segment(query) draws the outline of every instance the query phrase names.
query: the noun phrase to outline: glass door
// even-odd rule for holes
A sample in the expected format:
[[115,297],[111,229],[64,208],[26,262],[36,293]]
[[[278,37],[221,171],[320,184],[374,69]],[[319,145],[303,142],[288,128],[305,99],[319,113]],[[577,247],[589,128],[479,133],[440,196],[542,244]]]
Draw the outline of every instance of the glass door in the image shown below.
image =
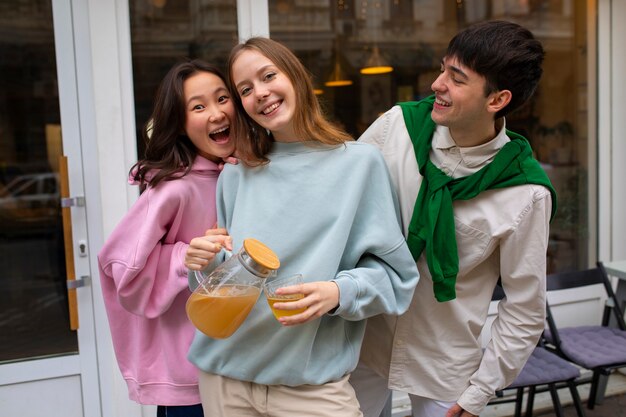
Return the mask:
[[4,2],[0,12],[3,28],[11,27],[0,41],[0,272],[0,333],[9,343],[0,343],[0,362],[28,360],[32,358],[76,353],[78,349],[76,332],[70,328],[62,213],[60,202],[60,189],[59,160],[63,151],[51,2],[35,1],[27,2]]
[[[100,410],[93,331],[92,305],[89,288],[79,288],[89,283],[89,272],[82,265],[75,275],[75,258],[86,257],[86,224],[82,194],[83,180],[78,119],[71,0],[0,0],[0,143],[0,401],[4,414],[27,416],[100,416]],[[37,401],[32,401],[33,389],[37,392]],[[83,314],[79,322],[78,307]]]

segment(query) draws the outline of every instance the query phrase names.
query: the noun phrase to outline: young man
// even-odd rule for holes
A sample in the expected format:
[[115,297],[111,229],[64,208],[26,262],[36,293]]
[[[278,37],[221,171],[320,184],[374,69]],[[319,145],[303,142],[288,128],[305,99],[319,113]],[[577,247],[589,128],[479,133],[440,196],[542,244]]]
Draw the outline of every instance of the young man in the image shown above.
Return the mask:
[[[393,179],[399,197],[404,231],[421,276],[408,312],[399,317],[378,316],[369,320],[360,364],[351,379],[366,417],[378,417],[389,394],[387,387],[409,393],[415,417],[466,417],[479,415],[495,392],[511,383],[520,371],[536,344],[544,326],[546,257],[550,221],[556,205],[554,191],[546,175],[532,155],[529,144],[523,137],[506,130],[504,116],[524,103],[534,92],[542,73],[543,48],[528,30],[516,24],[502,21],[490,21],[472,26],[453,37],[441,62],[441,73],[431,86],[435,95],[419,102],[402,103],[386,112],[361,136],[360,141],[372,143],[381,149]],[[479,337],[486,320],[493,290],[500,278],[505,294],[491,329],[491,338],[483,352]]]

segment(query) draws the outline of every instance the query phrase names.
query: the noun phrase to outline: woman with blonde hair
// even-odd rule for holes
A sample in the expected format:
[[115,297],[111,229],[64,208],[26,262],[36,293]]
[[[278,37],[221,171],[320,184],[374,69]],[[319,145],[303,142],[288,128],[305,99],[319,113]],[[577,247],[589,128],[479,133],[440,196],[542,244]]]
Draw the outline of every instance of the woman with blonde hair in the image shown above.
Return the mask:
[[352,141],[349,135],[325,118],[314,94],[309,74],[292,52],[280,43],[266,38],[252,38],[232,50],[229,61],[229,82],[240,116],[236,131],[237,154],[242,163],[226,166],[219,180],[217,194],[218,224],[228,230],[228,236],[216,231],[192,240],[186,255],[186,265],[191,269],[212,269],[222,260],[221,246],[238,249],[245,238],[255,238],[268,245],[281,259],[280,275],[303,274],[305,283],[280,289],[283,295],[304,294],[300,301],[277,303],[273,307],[286,311],[305,310],[276,320],[262,296],[241,326],[230,338],[217,340],[197,332],[188,357],[200,370],[200,391],[205,414],[217,416],[321,416],[361,416],[358,402],[347,378],[357,363],[367,317],[381,313],[399,314],[407,309],[419,275],[401,232],[396,201],[382,156],[373,146]]

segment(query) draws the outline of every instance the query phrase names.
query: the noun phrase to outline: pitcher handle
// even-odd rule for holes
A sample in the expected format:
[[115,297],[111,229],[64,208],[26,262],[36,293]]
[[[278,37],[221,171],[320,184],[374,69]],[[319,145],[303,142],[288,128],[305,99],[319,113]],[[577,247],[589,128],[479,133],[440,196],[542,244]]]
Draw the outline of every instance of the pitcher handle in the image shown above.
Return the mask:
[[[194,270],[193,275],[195,279],[199,286],[201,286],[205,292],[208,292],[207,288],[204,286],[204,282],[209,273],[205,272],[205,270]],[[224,252],[224,262],[232,257],[233,255],[232,251],[226,249],[226,248],[222,247],[220,252]]]

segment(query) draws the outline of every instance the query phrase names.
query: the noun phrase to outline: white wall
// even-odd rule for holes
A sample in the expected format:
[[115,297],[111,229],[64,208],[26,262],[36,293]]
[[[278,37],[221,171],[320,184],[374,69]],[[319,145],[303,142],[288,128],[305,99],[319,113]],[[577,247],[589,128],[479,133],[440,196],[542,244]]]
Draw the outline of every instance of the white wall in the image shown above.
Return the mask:
[[106,237],[137,198],[137,191],[127,185],[127,171],[137,158],[134,119],[134,108],[128,13],[129,8],[127,0],[117,1],[86,0],[75,5],[82,11],[74,20],[77,45],[79,76],[83,81],[79,88],[81,96],[81,111],[86,195],[89,221],[89,241],[96,334],[102,417],[141,417],[155,414],[154,410],[149,413],[140,406],[128,399],[128,392],[115,359],[99,281],[96,256]]

